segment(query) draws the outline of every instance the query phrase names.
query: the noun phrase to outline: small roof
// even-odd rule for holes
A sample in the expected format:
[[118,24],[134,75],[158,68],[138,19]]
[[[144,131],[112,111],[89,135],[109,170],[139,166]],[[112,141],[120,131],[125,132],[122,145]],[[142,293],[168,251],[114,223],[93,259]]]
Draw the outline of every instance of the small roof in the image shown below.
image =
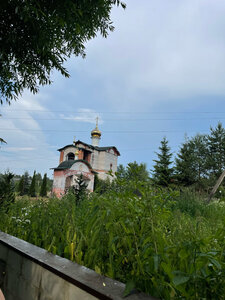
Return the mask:
[[[88,144],[79,140],[75,142],[75,146],[74,144],[67,145],[57,150],[60,151],[61,151],[69,147],[77,148],[77,144],[81,143],[82,144],[86,146],[91,149],[99,151],[106,151],[110,149],[114,149],[118,156],[120,156],[120,153],[115,146],[110,146],[102,147],[94,146],[90,144]],[[87,148],[86,150],[88,150]]]
[[61,162],[57,168],[53,168],[51,169],[58,170],[62,170],[69,169],[73,166],[72,165],[78,162],[82,162],[82,163],[86,164],[92,173],[96,174],[98,173],[94,171],[91,166],[87,161],[79,159],[80,160],[73,160],[63,161],[62,164]]
[[120,155],[120,153],[115,146],[108,146],[102,147],[94,146],[90,144],[85,143],[79,140],[74,144],[76,145],[80,143],[81,143],[90,148],[98,151],[105,151],[110,149],[114,149],[119,157]]
[[61,151],[69,147],[71,147],[76,148],[74,144],[70,144],[68,145],[67,145],[57,150],[57,151]]

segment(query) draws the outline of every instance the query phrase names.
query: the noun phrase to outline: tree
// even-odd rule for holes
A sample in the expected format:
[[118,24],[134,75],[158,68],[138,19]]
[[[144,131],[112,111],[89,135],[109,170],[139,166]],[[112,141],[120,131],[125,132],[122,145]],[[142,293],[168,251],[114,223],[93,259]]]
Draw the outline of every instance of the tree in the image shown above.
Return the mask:
[[193,169],[195,170],[194,173],[196,177],[195,181],[199,183],[202,181],[200,180],[207,178],[208,174],[207,158],[208,156],[207,137],[206,135],[198,134],[191,139],[190,139],[189,143],[192,150],[194,162]]
[[225,168],[225,129],[222,127],[222,123],[219,122],[216,128],[214,129],[210,126],[211,134],[207,136],[208,140],[208,148],[209,152],[208,159],[208,167],[210,171],[211,174],[218,178],[224,170]]
[[14,174],[10,173],[12,172],[8,172],[6,173],[0,177],[0,204],[1,208],[3,206],[6,208],[12,203],[15,201],[15,197],[13,180]]
[[36,173],[36,185],[35,189],[36,187],[36,192],[39,193],[40,193],[41,186],[42,182],[42,175],[40,173]]
[[149,177],[149,172],[148,174],[147,168],[145,163],[141,163],[139,164],[135,161],[132,163],[128,163],[126,170],[127,175],[126,176],[128,180],[132,180],[136,182],[140,181],[144,182],[148,181]]
[[29,174],[26,170],[23,176],[24,177],[23,184],[23,191],[24,195],[28,195],[30,186],[30,181]]
[[110,190],[111,186],[111,183],[108,177],[107,178],[106,180],[103,180],[99,178],[97,174],[95,174],[94,179],[94,191],[99,194],[103,194]]
[[85,57],[85,43],[96,36],[99,31],[103,37],[107,37],[108,33],[114,29],[110,17],[110,13],[114,5],[125,7],[125,4],[118,0],[82,1],[69,0],[65,1],[60,0],[26,1],[14,0],[10,1],[6,0],[2,0],[0,14],[0,103],[7,102],[17,98],[25,88],[37,94],[39,85],[51,84],[50,74],[55,69],[67,78],[70,75],[63,65],[66,60],[72,55]]
[[82,172],[75,180],[76,184],[69,189],[69,191],[76,195],[76,204],[79,205],[82,201],[86,195],[87,193],[87,185],[88,185],[84,178]]
[[170,147],[168,146],[168,142],[166,138],[164,137],[159,148],[160,152],[156,153],[158,157],[158,160],[154,160],[155,163],[153,173],[153,182],[158,185],[160,185],[166,187],[171,183],[173,177],[173,173],[174,171],[172,167],[169,166],[172,164],[171,158],[173,153],[170,153]]
[[117,179],[129,181],[140,181],[145,182],[149,180],[149,174],[147,170],[147,167],[145,163],[141,163],[139,164],[135,161],[127,164],[126,168],[122,165],[120,164],[117,169],[116,175]]
[[119,179],[125,179],[127,176],[127,172],[125,167],[121,164],[119,164],[117,168],[116,177]]
[[185,186],[187,186],[191,185],[196,182],[195,158],[194,153],[193,144],[188,141],[190,140],[186,140],[186,142],[182,144],[175,160],[176,164],[175,168],[176,178],[178,182],[179,183]]
[[46,197],[47,195],[47,174],[45,173],[43,178],[40,192],[40,196],[42,197]]
[[20,196],[23,196],[24,194],[24,175],[23,175],[20,180],[19,182],[17,191]]
[[35,197],[36,195],[36,172],[35,170],[32,178],[31,184],[29,188],[29,194],[31,197]]
[[17,192],[18,192],[20,196],[27,195],[29,194],[30,186],[30,181],[29,174],[26,170],[23,176],[22,174],[22,176],[19,182]]

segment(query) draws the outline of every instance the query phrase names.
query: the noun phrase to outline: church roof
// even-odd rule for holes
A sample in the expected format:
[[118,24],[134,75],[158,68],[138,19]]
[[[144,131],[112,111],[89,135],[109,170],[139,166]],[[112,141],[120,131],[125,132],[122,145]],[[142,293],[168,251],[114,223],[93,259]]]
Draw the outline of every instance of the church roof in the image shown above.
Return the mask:
[[61,151],[69,147],[72,147],[76,148],[74,144],[71,144],[67,145],[57,150],[60,151]]
[[92,149],[99,151],[106,151],[113,148],[117,153],[118,156],[120,156],[120,154],[116,147],[114,146],[110,146],[102,147],[94,146],[90,144],[85,143],[79,140],[75,143],[76,145],[80,143]]
[[63,161],[62,164],[61,162],[57,168],[52,168],[55,170],[63,170],[71,168],[74,163],[81,162],[85,163],[91,171],[92,173],[96,173],[92,168],[90,164],[87,161],[79,159],[80,160],[73,160]]
[[116,147],[114,146],[110,146],[102,147],[94,146],[90,144],[85,143],[79,140],[74,144],[67,145],[57,150],[60,151],[61,151],[69,147],[73,147],[76,148],[76,146],[74,145],[76,145],[80,143],[90,148],[91,149],[99,151],[106,151],[110,149],[114,149],[119,157],[120,155],[120,154]]

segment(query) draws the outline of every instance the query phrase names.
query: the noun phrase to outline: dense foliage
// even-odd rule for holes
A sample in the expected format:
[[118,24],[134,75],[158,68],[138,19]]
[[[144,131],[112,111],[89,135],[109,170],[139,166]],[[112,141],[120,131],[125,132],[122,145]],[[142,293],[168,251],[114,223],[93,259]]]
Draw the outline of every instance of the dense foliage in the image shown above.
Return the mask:
[[220,122],[219,122],[215,128],[210,128],[210,134],[197,134],[190,138],[186,137],[177,154],[175,154],[174,160],[168,144],[168,140],[164,137],[161,142],[159,149],[157,153],[158,159],[154,160],[155,164],[153,167],[152,175],[152,179],[156,185],[163,186],[180,186],[181,188],[185,186],[194,186],[196,190],[200,190],[209,192],[215,184],[217,180],[225,168],[225,130]]
[[9,102],[19,96],[25,88],[34,93],[38,92],[38,86],[51,83],[50,74],[55,69],[65,76],[70,76],[63,65],[67,58],[73,55],[85,57],[85,43],[96,36],[98,32],[105,38],[114,28],[110,17],[111,9],[116,5],[126,6],[118,0],[84,1],[66,0],[68,1],[54,0],[33,1],[11,0],[2,0],[0,10],[0,104],[5,100]]
[[7,213],[2,208],[0,229],[64,257],[93,269],[98,272],[127,283],[126,294],[134,287],[162,299],[222,299],[225,294],[225,253],[224,249],[225,227],[225,208],[222,202],[212,203],[208,206],[196,195],[190,192],[179,192],[166,189],[155,189],[148,183],[118,179],[104,194],[93,193],[85,197],[77,206],[75,195],[70,193],[62,199],[50,199],[46,201],[23,199],[17,201],[11,205]]
[[25,172],[22,176],[16,175],[14,176],[15,186],[15,190],[19,196],[29,195],[33,197],[39,195],[43,197],[47,196],[47,192],[51,191],[52,187],[53,180],[49,179],[45,173],[43,179],[41,174],[34,171],[33,177],[32,178],[26,170]]

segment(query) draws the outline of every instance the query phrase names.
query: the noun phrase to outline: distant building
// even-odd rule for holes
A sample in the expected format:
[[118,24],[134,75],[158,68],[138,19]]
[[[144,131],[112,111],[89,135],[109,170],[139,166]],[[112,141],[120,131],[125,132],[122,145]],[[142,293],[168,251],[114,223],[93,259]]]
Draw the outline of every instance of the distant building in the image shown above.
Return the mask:
[[70,145],[67,145],[57,150],[60,152],[59,166],[54,169],[53,190],[52,190],[55,195],[60,198],[70,187],[76,185],[76,178],[82,174],[84,179],[87,184],[87,188],[91,193],[94,188],[94,182],[95,174],[97,174],[100,179],[104,180],[109,178],[111,181],[117,170],[117,159],[120,154],[115,146],[99,147],[99,143],[101,136],[101,132],[98,128],[98,120],[97,118],[96,126],[94,130],[92,130],[91,134],[92,144],[88,144],[83,142],[79,140]]

